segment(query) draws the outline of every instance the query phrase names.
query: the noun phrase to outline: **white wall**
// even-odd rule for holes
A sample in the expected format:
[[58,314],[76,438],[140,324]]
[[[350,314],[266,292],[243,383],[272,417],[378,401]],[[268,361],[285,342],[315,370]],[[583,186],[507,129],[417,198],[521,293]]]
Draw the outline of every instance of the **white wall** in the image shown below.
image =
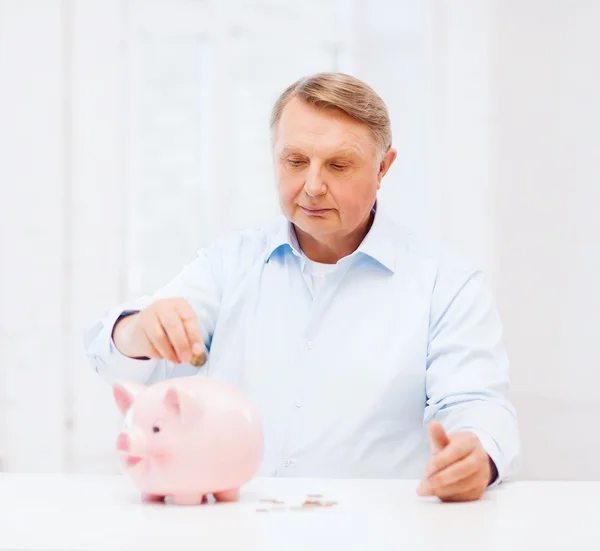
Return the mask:
[[595,158],[600,140],[599,4],[593,0],[572,3],[559,0],[343,0],[292,2],[125,0],[0,0],[0,443],[0,467],[10,470],[112,471],[117,467],[112,445],[119,420],[107,388],[88,367],[80,341],[86,322],[105,306],[162,284],[192,257],[197,248],[225,229],[245,226],[278,212],[270,172],[267,121],[270,105],[285,86],[303,74],[332,69],[353,73],[369,82],[388,102],[399,159],[386,179],[381,199],[397,218],[430,237],[443,240],[484,268],[498,299],[512,361],[513,393],[521,420],[525,452],[523,478],[600,478],[600,443],[591,436],[600,416],[593,410],[593,387],[600,382],[593,339],[600,328],[600,292],[594,285],[600,266],[598,218],[594,216],[599,171]]
[[218,233],[271,217],[278,212],[270,165],[268,117],[272,103],[285,86],[305,74],[350,66],[355,56],[352,29],[356,21],[351,0],[287,2],[128,0],[71,0],[51,2],[40,0],[0,0],[0,185],[2,191],[0,325],[0,467],[14,471],[115,471],[114,438],[119,422],[108,388],[90,369],[81,347],[84,328],[103,308],[163,284]]
[[598,211],[600,192],[600,4],[594,0],[567,2],[559,0],[497,1],[495,11],[494,67],[495,121],[493,132],[495,211],[497,239],[497,288],[513,364],[514,395],[524,433],[525,475],[537,478],[600,478],[600,440],[597,436],[600,416],[596,403],[596,389],[600,388],[600,217]]
[[4,468],[32,469],[41,463],[52,470],[61,468],[64,453],[65,393],[67,342],[64,338],[67,323],[63,305],[66,301],[69,268],[66,255],[68,214],[67,207],[68,169],[64,150],[66,101],[64,48],[66,38],[60,1],[37,2],[34,18],[27,2],[1,2],[0,7],[0,330],[0,447]]

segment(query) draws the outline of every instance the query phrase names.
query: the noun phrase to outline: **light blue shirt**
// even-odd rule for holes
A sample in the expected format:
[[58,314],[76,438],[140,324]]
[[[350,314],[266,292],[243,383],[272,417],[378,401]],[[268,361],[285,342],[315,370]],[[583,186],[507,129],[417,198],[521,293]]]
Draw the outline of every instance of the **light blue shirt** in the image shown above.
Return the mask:
[[[448,431],[473,431],[499,469],[498,482],[514,472],[520,452],[516,413],[508,398],[509,384],[508,364],[499,318],[481,273],[433,245],[426,244],[387,217],[378,207],[371,230],[356,251],[339,261],[313,293],[313,280],[290,223],[282,217],[267,227],[232,233],[215,241],[167,285],[156,293],[110,309],[86,335],[86,352],[94,368],[105,380],[126,379],[148,384],[170,377],[195,375],[215,377],[233,383],[245,391],[261,415],[265,437],[265,453],[260,476],[361,477],[421,478],[431,454],[425,424],[437,418]],[[139,310],[159,298],[185,296],[197,313],[209,358],[202,368],[156,360],[142,360],[125,357],[115,347],[110,335],[115,322],[124,310]]]

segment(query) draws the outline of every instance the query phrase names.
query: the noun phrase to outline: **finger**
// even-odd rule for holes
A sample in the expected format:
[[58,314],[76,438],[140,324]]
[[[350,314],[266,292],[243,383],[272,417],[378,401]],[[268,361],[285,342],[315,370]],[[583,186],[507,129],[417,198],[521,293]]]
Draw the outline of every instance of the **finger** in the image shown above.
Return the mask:
[[450,485],[435,491],[434,495],[443,501],[469,501],[477,499],[484,493],[486,486],[481,478],[480,473],[475,473],[475,474],[452,485]]
[[204,340],[202,336],[196,314],[190,305],[187,301],[182,301],[175,306],[176,310],[184,326],[191,349],[191,354],[194,356],[200,356],[205,352]]
[[152,319],[148,321],[148,328],[146,332],[151,345],[159,352],[161,358],[167,359],[175,363],[179,363],[177,356],[163,327],[158,317],[155,314]]
[[452,484],[435,488],[431,486],[428,478],[422,481],[417,488],[417,494],[421,496],[429,496],[446,497],[455,494],[462,492],[460,491],[471,489],[476,486],[476,482],[480,483],[479,473],[476,472]]
[[160,321],[177,356],[178,362],[182,362],[186,363],[190,361],[191,357],[191,347],[182,321],[175,309],[171,309],[164,311],[159,314]]
[[477,442],[476,436],[467,434],[461,435],[452,440],[450,444],[433,456],[426,467],[426,474],[429,476],[443,469],[467,456],[475,450]]
[[148,342],[147,343],[147,347],[149,347],[148,353],[147,357],[153,359],[162,359],[162,355],[160,353],[153,345],[145,329],[143,329],[143,332]]
[[427,480],[429,487],[435,491],[439,489],[453,485],[471,476],[479,471],[483,471],[481,456],[475,452],[473,452],[462,459],[428,477]]
[[432,421],[428,426],[428,429],[432,452],[436,453],[447,446],[450,442],[449,438],[440,422],[436,421]]
[[160,360],[162,357],[159,351],[153,346],[152,341],[151,343],[149,338],[148,340],[148,344],[150,347],[149,355],[148,357],[153,359]]

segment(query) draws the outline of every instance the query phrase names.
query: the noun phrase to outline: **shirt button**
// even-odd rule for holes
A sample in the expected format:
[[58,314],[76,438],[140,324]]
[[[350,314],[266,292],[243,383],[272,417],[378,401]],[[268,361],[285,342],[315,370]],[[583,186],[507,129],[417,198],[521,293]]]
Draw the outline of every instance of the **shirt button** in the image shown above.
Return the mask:
[[300,401],[296,401],[295,404],[296,408],[301,408],[302,406],[301,402]]
[[313,342],[311,341],[307,341],[306,343],[306,347],[310,350],[314,349],[313,348]]
[[291,466],[292,464],[292,462],[291,461],[286,459],[287,460],[284,460],[283,464],[286,468]]

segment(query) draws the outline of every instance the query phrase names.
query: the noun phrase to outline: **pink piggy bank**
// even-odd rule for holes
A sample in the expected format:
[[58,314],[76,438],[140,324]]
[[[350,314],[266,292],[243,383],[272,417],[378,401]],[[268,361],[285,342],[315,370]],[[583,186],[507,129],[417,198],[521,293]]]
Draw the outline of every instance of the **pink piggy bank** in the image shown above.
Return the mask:
[[149,386],[119,380],[113,384],[113,395],[120,410],[126,417],[124,429],[118,436],[116,446],[126,473],[141,491],[145,500],[159,501],[170,495],[174,504],[185,505],[201,504],[207,494],[213,494],[217,501],[235,501],[239,499],[240,487],[252,478],[258,470],[263,454],[263,435],[259,416],[243,393],[225,382],[199,376],[169,379]]

